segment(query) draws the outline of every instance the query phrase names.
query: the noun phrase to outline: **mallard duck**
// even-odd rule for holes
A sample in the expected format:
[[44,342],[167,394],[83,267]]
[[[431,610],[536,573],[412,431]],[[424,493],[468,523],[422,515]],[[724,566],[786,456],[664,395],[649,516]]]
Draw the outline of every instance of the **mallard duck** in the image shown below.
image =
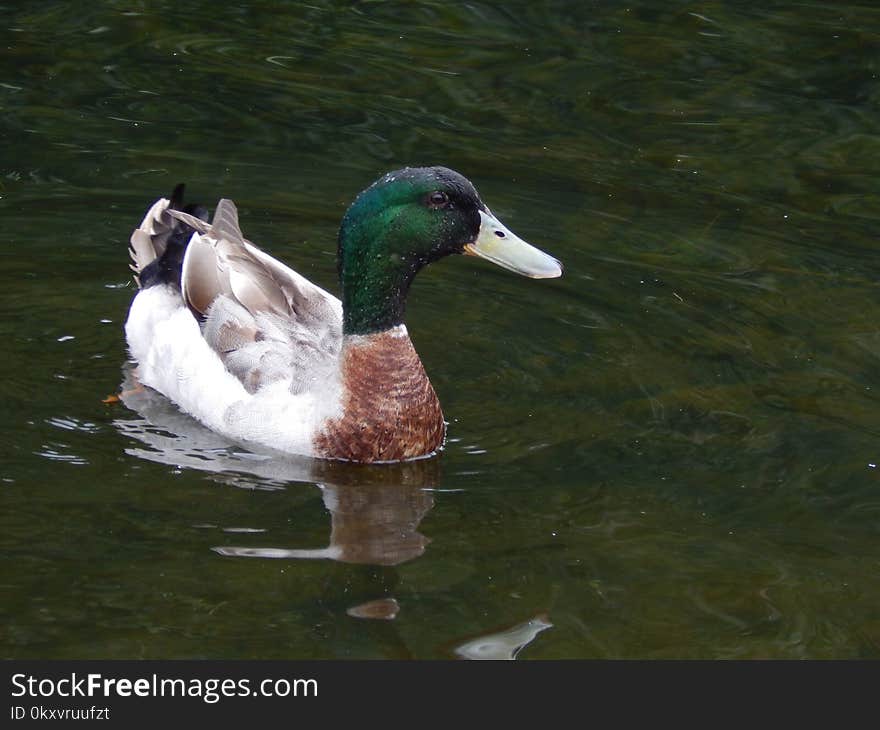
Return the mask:
[[358,195],[343,217],[338,237],[338,269],[341,286],[341,301],[243,238],[233,202],[220,199],[210,224],[205,207],[183,204],[183,186],[153,204],[131,238],[132,267],[138,287],[124,329],[141,384],[157,390],[208,427],[233,440],[289,453],[360,462],[393,462],[431,455],[442,446],[446,428],[440,404],[410,339],[404,321],[405,302],[412,279],[426,265],[450,254],[470,254],[535,279],[561,276],[560,262],[514,235],[486,208],[470,180],[444,167],[405,168],[384,175]]

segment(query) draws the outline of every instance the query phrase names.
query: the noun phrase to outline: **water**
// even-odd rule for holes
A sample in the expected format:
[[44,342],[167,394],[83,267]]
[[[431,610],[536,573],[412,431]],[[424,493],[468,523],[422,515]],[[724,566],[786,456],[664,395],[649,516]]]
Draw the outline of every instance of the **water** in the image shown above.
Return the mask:
[[[880,9],[854,3],[504,3],[211,4],[179,0],[147,3],[23,2],[0,5],[0,240],[0,319],[5,356],[0,363],[0,544],[3,550],[1,655],[8,658],[323,657],[880,657],[880,330],[877,323]],[[445,164],[468,175],[506,225],[564,262],[565,278],[533,282],[462,256],[433,266],[416,280],[408,308],[408,326],[450,421],[450,441],[439,459],[395,467],[356,468],[250,455],[203,430],[152,393],[104,405],[128,375],[122,326],[133,291],[127,271],[126,239],[150,202],[184,180],[197,200],[235,199],[246,235],[335,292],[335,229],[348,202],[374,178],[404,164]]]

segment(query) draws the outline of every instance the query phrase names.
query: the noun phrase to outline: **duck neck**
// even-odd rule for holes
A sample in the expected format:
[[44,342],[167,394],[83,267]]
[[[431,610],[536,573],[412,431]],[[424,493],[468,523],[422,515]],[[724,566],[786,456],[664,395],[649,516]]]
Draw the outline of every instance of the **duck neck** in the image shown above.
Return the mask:
[[406,298],[413,279],[420,269],[432,259],[432,249],[419,244],[419,239],[433,240],[436,236],[429,230],[422,227],[413,228],[401,207],[390,204],[386,199],[389,191],[373,187],[358,197],[344,216],[338,235],[338,269],[342,293],[343,313],[343,334],[348,335],[363,335],[382,332],[404,323]]
[[340,273],[343,309],[343,335],[365,335],[387,331],[404,323],[406,298],[412,281],[418,271],[419,265],[410,265],[397,255],[370,254],[342,262]]

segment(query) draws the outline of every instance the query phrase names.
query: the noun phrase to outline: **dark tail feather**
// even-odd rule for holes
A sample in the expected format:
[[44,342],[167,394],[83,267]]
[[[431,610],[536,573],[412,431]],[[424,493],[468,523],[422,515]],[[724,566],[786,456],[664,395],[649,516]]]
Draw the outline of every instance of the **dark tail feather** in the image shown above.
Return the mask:
[[180,183],[175,186],[169,199],[170,201],[169,208],[176,210],[182,210],[183,201],[185,190],[185,183]]
[[[183,222],[175,220],[173,229],[167,240],[166,248],[162,254],[142,270],[139,277],[141,289],[158,284],[173,284],[180,288],[182,265],[186,248],[195,229]],[[183,204],[185,184],[180,182],[174,189],[170,197],[169,209],[180,210],[207,222],[209,218],[208,208],[199,204]]]

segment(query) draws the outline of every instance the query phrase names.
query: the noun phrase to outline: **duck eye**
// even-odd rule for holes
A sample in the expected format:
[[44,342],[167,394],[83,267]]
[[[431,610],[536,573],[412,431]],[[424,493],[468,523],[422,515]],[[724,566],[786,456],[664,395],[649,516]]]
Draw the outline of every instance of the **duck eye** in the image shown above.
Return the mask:
[[449,197],[444,191],[434,191],[428,195],[427,200],[428,206],[435,209],[447,207],[449,203]]

